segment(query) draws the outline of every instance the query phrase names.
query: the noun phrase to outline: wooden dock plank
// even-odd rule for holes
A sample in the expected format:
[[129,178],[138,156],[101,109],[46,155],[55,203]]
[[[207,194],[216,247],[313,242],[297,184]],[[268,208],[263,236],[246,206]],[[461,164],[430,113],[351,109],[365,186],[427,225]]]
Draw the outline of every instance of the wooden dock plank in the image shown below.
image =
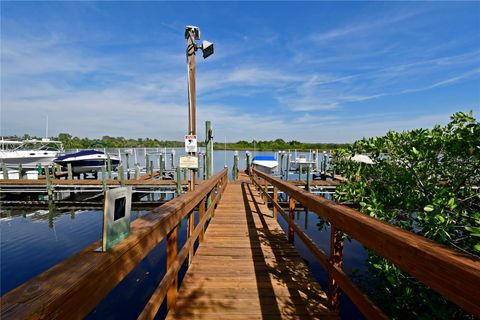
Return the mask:
[[326,295],[310,273],[307,266],[298,254],[294,246],[288,243],[286,235],[258,194],[247,180],[228,185],[205,235],[205,240],[201,243],[181,285],[175,307],[169,313],[166,319],[337,319],[338,315],[328,309]]

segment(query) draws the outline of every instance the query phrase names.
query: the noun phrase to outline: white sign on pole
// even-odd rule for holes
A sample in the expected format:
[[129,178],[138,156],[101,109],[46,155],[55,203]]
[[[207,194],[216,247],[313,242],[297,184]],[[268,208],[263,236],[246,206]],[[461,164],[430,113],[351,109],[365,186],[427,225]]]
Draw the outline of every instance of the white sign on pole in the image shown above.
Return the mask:
[[183,156],[178,160],[180,160],[179,163],[180,168],[197,169],[198,169],[198,157],[192,156]]
[[195,135],[185,135],[185,152],[190,153],[196,153],[197,151],[197,136]]

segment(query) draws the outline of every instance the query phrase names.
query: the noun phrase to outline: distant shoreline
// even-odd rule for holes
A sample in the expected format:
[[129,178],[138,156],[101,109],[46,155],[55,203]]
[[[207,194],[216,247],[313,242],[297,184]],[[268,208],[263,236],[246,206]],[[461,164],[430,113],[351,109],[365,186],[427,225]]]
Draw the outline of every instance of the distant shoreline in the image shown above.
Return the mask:
[[[60,133],[60,135],[49,137],[54,140],[61,141],[66,149],[109,148],[180,148],[184,147],[184,141],[166,140],[161,140],[149,138],[139,138],[135,139],[131,138],[104,136],[98,139],[82,137],[75,137],[67,133]],[[327,151],[345,147],[349,145],[344,143],[307,143],[294,140],[288,142],[279,138],[274,140],[256,140],[248,141],[242,140],[235,142],[214,142],[214,150],[261,151],[282,151],[291,150],[308,151],[312,150]],[[15,140],[40,139],[43,137],[37,137],[26,135],[20,136],[5,136],[4,139],[9,140]],[[205,147],[205,142],[201,140],[197,142],[199,147]]]

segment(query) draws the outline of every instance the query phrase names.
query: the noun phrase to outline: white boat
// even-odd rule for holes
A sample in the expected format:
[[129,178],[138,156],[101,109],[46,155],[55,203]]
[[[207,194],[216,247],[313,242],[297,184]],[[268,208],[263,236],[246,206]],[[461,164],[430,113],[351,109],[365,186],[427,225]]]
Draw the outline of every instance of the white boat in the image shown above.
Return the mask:
[[302,170],[306,170],[307,168],[308,167],[313,168],[313,167],[315,163],[314,161],[307,160],[307,159],[306,155],[298,155],[295,159],[290,162],[290,170],[293,171],[298,171],[300,167],[300,165],[302,166]]
[[275,169],[278,167],[278,161],[272,156],[257,156],[253,158],[252,163],[253,167],[259,171],[269,174],[273,174]]
[[52,163],[52,162],[60,153],[64,151],[62,142],[44,138],[40,140],[36,139],[26,140],[20,142],[10,141],[2,141],[2,150],[0,150],[0,162],[5,164],[8,168],[18,168],[20,164],[25,169],[34,169],[39,163],[43,167]]
[[[54,162],[61,165],[62,167],[67,168],[69,163],[71,164],[73,173],[77,174],[89,172],[97,172],[103,169],[101,168],[106,165],[108,158],[107,154],[101,151],[93,150],[83,150],[81,151],[61,156],[54,160]],[[112,169],[115,169],[120,163],[120,158],[116,156],[110,155],[110,160]]]

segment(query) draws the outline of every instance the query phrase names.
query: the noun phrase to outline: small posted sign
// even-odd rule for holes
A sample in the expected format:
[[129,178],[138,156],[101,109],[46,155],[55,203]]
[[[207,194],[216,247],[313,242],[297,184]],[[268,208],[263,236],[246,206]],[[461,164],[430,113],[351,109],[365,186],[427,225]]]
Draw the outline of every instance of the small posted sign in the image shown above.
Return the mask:
[[198,157],[192,156],[184,156],[180,157],[179,167],[181,168],[194,169],[198,169]]
[[131,201],[132,193],[132,187],[121,187],[105,191],[104,217],[103,222],[103,229],[102,246],[101,251],[105,252],[120,242],[128,236],[130,232]]
[[185,152],[190,153],[196,153],[197,151],[197,136],[195,135],[185,135]]

